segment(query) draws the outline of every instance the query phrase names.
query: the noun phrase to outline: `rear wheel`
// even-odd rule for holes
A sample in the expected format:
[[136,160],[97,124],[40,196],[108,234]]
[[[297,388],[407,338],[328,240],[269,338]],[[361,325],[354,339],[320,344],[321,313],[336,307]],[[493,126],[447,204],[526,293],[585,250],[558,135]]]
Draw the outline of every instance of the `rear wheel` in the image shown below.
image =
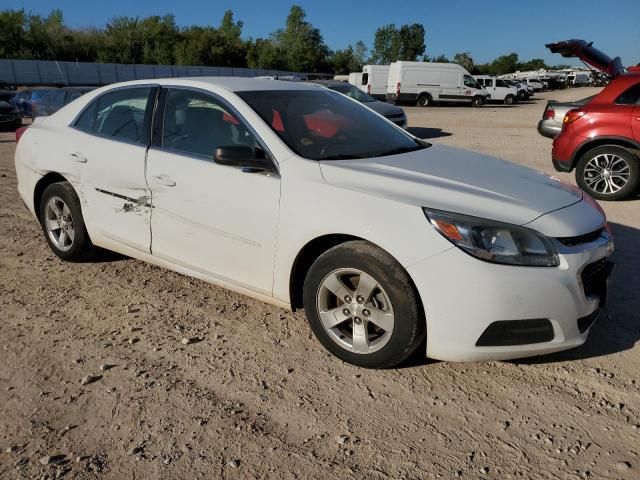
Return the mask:
[[412,354],[424,338],[426,329],[416,293],[406,272],[389,254],[364,241],[350,241],[337,246],[322,254],[311,267],[305,280],[303,296],[306,317],[317,339],[333,354],[346,362],[368,368],[390,368],[399,364]]
[[485,102],[482,96],[477,96],[473,98],[472,103],[472,107],[481,107]]
[[510,94],[506,96],[504,100],[504,104],[508,105],[512,105],[514,102],[514,96]]
[[39,208],[40,222],[47,241],[53,252],[62,259],[68,261],[83,261],[91,257],[95,249],[87,233],[81,211],[80,202],[72,186],[67,182],[58,182],[47,186],[42,195]]
[[422,94],[418,97],[417,104],[418,106],[422,107],[426,107],[430,106],[433,102],[433,101],[430,95],[426,94]]
[[603,200],[620,200],[626,198],[635,192],[640,182],[640,167],[638,158],[625,148],[614,145],[608,145],[595,148],[587,152],[579,159],[576,171],[576,181],[581,188],[595,198]]

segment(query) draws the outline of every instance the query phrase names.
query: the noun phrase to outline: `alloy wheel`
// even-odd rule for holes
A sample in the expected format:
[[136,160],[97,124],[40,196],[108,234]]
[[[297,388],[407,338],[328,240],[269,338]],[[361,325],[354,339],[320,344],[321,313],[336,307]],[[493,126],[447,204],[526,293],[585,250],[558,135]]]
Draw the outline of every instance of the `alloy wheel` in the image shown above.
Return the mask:
[[395,321],[392,305],[388,295],[378,281],[366,272],[356,269],[343,269],[335,270],[328,274],[321,283],[317,293],[317,306],[322,325],[331,339],[343,348],[354,353],[365,354],[372,353],[382,348],[388,342],[392,335]]
[[72,248],[75,236],[75,230],[72,215],[67,205],[60,197],[52,196],[48,201],[45,207],[45,227],[48,235],[52,243],[61,251],[67,251]]
[[613,194],[625,187],[629,180],[631,174],[630,167],[626,159],[616,154],[610,153],[604,153],[595,156],[588,161],[584,171],[584,180],[587,186],[595,192],[605,195]]

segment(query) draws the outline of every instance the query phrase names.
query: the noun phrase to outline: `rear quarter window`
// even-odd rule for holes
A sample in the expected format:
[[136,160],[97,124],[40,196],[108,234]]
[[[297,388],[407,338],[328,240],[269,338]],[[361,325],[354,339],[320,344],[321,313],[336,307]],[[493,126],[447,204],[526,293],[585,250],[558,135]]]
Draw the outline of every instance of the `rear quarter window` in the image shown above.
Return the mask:
[[621,105],[636,105],[640,104],[640,83],[639,83],[629,88],[624,92],[617,98],[615,103]]

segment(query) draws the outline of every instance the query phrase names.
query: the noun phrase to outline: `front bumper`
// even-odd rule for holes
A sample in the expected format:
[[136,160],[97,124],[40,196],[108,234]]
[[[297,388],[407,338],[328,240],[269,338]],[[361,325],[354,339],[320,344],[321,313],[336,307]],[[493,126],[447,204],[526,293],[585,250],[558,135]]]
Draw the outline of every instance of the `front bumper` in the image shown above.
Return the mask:
[[[576,347],[586,342],[591,325],[604,305],[606,286],[598,295],[591,290],[586,295],[581,274],[586,266],[608,257],[613,252],[613,240],[606,233],[588,244],[571,247],[560,245],[561,266],[553,268],[519,267],[494,264],[479,260],[454,247],[441,254],[410,266],[408,270],[422,298],[427,321],[427,356],[439,360],[462,361],[504,360],[546,354]],[[480,340],[491,325],[502,321],[509,321],[507,338],[517,338],[513,341],[495,342]],[[522,322],[522,330],[535,339],[535,343],[524,342],[516,337],[518,322]],[[530,322],[533,320],[549,321],[551,332],[542,330],[543,322]]]

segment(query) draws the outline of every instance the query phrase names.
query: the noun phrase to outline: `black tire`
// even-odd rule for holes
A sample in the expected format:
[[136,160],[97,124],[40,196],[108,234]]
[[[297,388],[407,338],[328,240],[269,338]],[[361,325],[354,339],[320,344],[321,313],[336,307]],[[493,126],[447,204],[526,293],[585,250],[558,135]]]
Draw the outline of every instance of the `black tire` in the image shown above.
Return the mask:
[[514,102],[514,96],[510,94],[505,97],[504,102],[505,105],[512,105]]
[[471,106],[477,108],[483,106],[485,102],[483,98],[484,97],[479,96],[475,96],[472,101]]
[[[39,218],[45,238],[51,249],[57,256],[66,261],[79,262],[88,260],[95,253],[95,248],[91,241],[87,232],[81,210],[79,198],[70,183],[66,182],[58,182],[48,185],[45,189],[41,197],[39,208]],[[47,214],[46,209],[47,203],[54,197],[60,199],[68,208],[71,218],[70,222],[74,231],[73,239],[68,249],[64,250],[60,248],[55,244],[50,235],[47,228]]]
[[425,93],[421,94],[420,95],[417,100],[417,106],[423,107],[427,107],[432,105],[433,101],[431,96],[428,94],[423,94]]
[[[325,348],[339,358],[349,363],[366,368],[391,368],[405,361],[416,349],[426,336],[426,324],[416,291],[407,273],[398,262],[386,252],[365,241],[349,241],[327,250],[311,266],[304,281],[303,299],[306,317],[315,336]],[[373,277],[384,290],[390,302],[394,317],[394,326],[386,343],[378,350],[367,353],[356,353],[338,344],[329,334],[322,324],[318,305],[323,281],[336,269],[357,269]],[[353,320],[346,320],[347,327],[353,327]]]
[[[640,184],[640,161],[632,152],[625,148],[615,145],[605,145],[590,150],[581,156],[578,162],[576,170],[576,179],[580,188],[596,199],[614,201],[625,199],[634,193]],[[627,182],[619,190],[612,193],[607,193],[597,190],[602,190],[602,183],[593,183],[594,173],[586,168],[590,162],[600,155],[615,155],[623,159],[628,167],[629,176]]]

